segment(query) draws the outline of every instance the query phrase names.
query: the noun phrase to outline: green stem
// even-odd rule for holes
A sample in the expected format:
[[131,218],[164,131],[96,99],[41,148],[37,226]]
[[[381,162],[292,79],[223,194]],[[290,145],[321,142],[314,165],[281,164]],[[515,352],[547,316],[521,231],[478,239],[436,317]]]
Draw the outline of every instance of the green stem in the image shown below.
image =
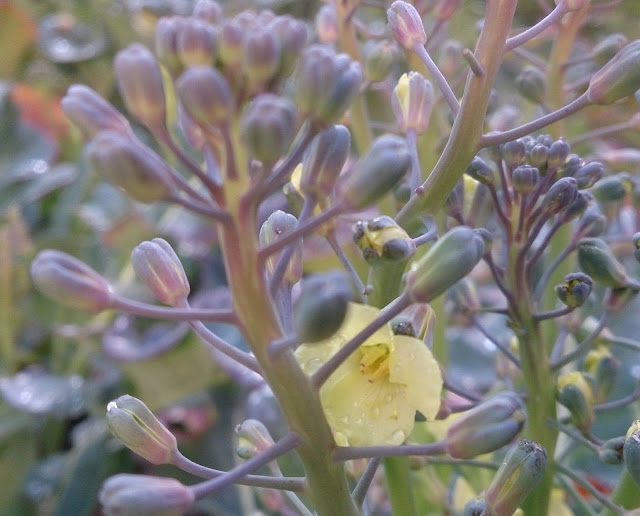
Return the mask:
[[11,246],[6,244],[12,241],[9,237],[9,231],[4,227],[0,229],[0,241],[4,242],[5,244],[0,247],[0,359],[0,363],[3,364],[3,372],[11,374],[15,372],[16,364],[16,357],[14,345],[14,334],[12,321],[13,301],[14,303],[12,288],[13,284]]
[[405,457],[388,457],[383,460],[384,469],[389,498],[392,510],[392,514],[411,516],[416,514],[410,471],[409,459]]

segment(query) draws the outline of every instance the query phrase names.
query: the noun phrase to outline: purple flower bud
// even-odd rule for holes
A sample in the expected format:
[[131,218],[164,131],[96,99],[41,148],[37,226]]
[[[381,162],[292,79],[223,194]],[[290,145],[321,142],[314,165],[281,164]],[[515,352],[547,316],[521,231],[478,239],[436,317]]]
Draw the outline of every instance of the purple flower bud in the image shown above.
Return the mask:
[[518,92],[525,98],[536,104],[540,104],[544,102],[546,91],[546,75],[536,67],[530,66],[526,66],[515,79],[515,83],[518,89]]
[[452,423],[447,431],[446,443],[447,451],[454,458],[466,459],[494,451],[510,443],[518,434],[524,425],[526,419],[524,410],[521,400],[516,394],[509,391],[505,391],[497,394],[464,413]]
[[507,165],[511,167],[516,167],[524,163],[526,156],[526,148],[524,143],[522,139],[511,141],[504,144],[502,150],[503,158]]
[[219,23],[224,15],[221,7],[215,0],[199,0],[195,3],[192,15],[196,18],[205,21],[210,24],[215,25]]
[[99,497],[105,516],[182,516],[195,501],[195,496],[192,490],[175,479],[133,474],[118,474],[106,480],[101,489]]
[[242,72],[248,80],[251,89],[258,89],[274,76],[279,67],[281,50],[280,43],[276,33],[272,31],[270,27],[265,26],[245,34],[243,47]]
[[167,305],[174,306],[187,298],[190,292],[190,286],[180,260],[168,242],[161,238],[156,238],[151,241],[141,242],[131,253],[131,263],[136,274],[153,293],[158,300]]
[[295,67],[295,65],[303,49],[307,42],[308,36],[307,26],[303,21],[296,19],[289,15],[276,16],[276,18],[268,24],[268,29],[277,35],[280,45],[280,61],[277,73],[279,77],[284,78],[289,76]]
[[317,135],[304,155],[300,186],[301,191],[306,194],[315,196],[317,200],[326,198],[332,191],[349,155],[351,135],[348,129],[342,125],[335,125]]
[[427,38],[422,20],[414,6],[401,0],[395,0],[387,11],[388,23],[388,27],[394,39],[404,48],[408,50],[413,50],[416,45],[424,46],[427,42]]
[[573,308],[581,306],[587,301],[592,289],[592,280],[588,275],[579,272],[575,273],[571,273],[565,276],[564,283],[555,286],[555,292],[561,302],[567,306]]
[[512,175],[512,181],[514,189],[515,190],[520,193],[532,193],[538,185],[540,176],[538,168],[526,165],[522,165],[514,168]]
[[575,179],[571,177],[562,177],[552,185],[546,193],[541,205],[543,212],[550,215],[556,214],[567,208],[575,199],[578,192]]
[[172,76],[176,76],[182,69],[182,64],[178,52],[178,35],[181,33],[184,26],[189,23],[188,19],[181,16],[169,16],[160,18],[156,26],[154,45],[156,55],[158,59],[169,71]]
[[129,136],[133,134],[129,123],[126,118],[96,92],[87,86],[83,85],[72,85],[61,101],[62,108],[66,115],[81,132],[85,138],[90,139],[102,130],[112,130]]
[[57,250],[43,250],[36,256],[31,265],[31,277],[37,289],[48,297],[61,304],[76,309],[97,312],[110,308],[112,301],[112,290],[106,279],[93,269],[73,256]]
[[570,146],[565,140],[559,139],[551,144],[549,148],[548,156],[547,160],[548,168],[554,170],[562,166],[565,162],[569,156],[570,150]]
[[480,158],[475,156],[465,171],[465,173],[477,181],[483,184],[494,184],[494,171],[485,161]]
[[236,426],[235,431],[238,441],[236,449],[238,456],[244,459],[249,459],[260,453],[265,451],[273,445],[274,441],[269,432],[263,423],[255,419],[249,419]]
[[573,175],[577,182],[577,186],[579,190],[590,188],[602,179],[605,174],[605,169],[603,164],[598,162],[592,162],[580,167]]
[[635,93],[640,82],[640,40],[635,40],[621,50],[603,67],[592,76],[587,91],[587,97],[593,104],[604,105],[610,104]]
[[180,102],[194,122],[204,125],[217,125],[227,122],[233,110],[233,98],[231,90],[223,75],[211,67],[201,66],[187,69],[180,77],[175,85]]
[[219,43],[218,54],[222,63],[227,67],[232,69],[239,68],[243,57],[243,44],[245,31],[236,18],[229,20],[225,20],[220,28],[218,43]]
[[529,153],[529,163],[534,167],[539,169],[547,166],[547,160],[549,152],[549,148],[545,145],[541,144],[535,144],[531,149]]
[[413,129],[419,134],[425,132],[428,126],[434,102],[434,91],[431,82],[427,80],[418,72],[409,72],[409,74],[403,74],[400,78],[397,85],[394,89],[391,98],[391,105],[397,121],[398,127],[401,132],[405,132],[409,129]]
[[287,99],[270,94],[262,94],[255,98],[253,102],[247,108],[242,120],[242,136],[248,151],[251,156],[260,161],[266,166],[271,166],[282,156],[287,152],[295,135],[296,125],[296,114],[295,105]]
[[315,22],[315,27],[319,42],[325,44],[335,43],[339,37],[339,32],[337,20],[337,15],[334,3],[326,3],[328,4],[323,4],[316,15]]
[[[265,246],[275,241],[279,238],[289,233],[295,229],[298,223],[297,218],[290,214],[277,209],[266,220],[261,226],[259,234],[259,242],[261,246]],[[284,277],[287,282],[292,285],[299,281],[302,275],[302,240],[300,240],[294,245],[296,246],[288,264]],[[281,251],[268,257],[266,261],[266,269],[269,275],[273,273],[281,253]]]
[[114,66],[119,89],[129,112],[144,124],[151,128],[165,125],[166,113],[165,95],[161,70],[153,54],[145,46],[138,44],[134,44],[119,52],[115,57]]
[[176,438],[155,416],[143,402],[136,398],[129,395],[124,395],[110,402],[107,406],[107,423],[113,435],[121,441],[132,451],[154,464],[163,464],[172,462],[172,454],[177,448]]
[[351,209],[361,209],[375,202],[392,189],[402,178],[410,166],[411,158],[405,140],[399,137],[390,135],[384,135],[375,139],[364,156],[359,160],[347,176],[336,187],[336,195],[339,200],[345,203]]
[[123,190],[133,199],[145,203],[166,199],[172,191],[174,187],[171,168],[155,153],[150,149],[134,139],[112,131],[102,131],[85,147],[91,169],[104,179]]
[[212,25],[204,21],[192,18],[188,18],[177,33],[176,44],[177,52],[182,65],[186,67],[205,65],[212,65],[216,54],[216,32]]
[[615,33],[607,36],[597,44],[594,47],[592,51],[592,58],[596,63],[601,66],[605,64],[610,60],[623,48],[628,44],[628,38],[624,35],[619,33]]

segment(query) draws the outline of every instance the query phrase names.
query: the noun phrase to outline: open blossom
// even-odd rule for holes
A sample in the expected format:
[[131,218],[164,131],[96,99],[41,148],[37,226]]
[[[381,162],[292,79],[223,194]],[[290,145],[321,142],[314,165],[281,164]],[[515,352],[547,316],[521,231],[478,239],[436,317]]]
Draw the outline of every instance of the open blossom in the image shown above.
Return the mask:
[[[380,328],[359,347],[329,378],[320,390],[321,401],[328,421],[338,445],[352,445],[357,446],[402,444],[412,431],[417,410],[428,419],[433,419],[439,410],[442,379],[439,366],[426,345],[417,338],[394,334],[388,324]],[[349,307],[345,320],[337,332],[330,338],[314,344],[302,344],[296,351],[296,357],[307,374],[311,374],[379,315],[380,311],[374,307],[352,303]]]

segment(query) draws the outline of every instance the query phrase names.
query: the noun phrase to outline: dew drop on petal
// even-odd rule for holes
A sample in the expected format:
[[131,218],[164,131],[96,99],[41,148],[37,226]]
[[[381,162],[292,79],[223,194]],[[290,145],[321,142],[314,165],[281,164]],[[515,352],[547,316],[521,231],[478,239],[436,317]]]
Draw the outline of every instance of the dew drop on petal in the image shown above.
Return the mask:
[[304,368],[308,375],[311,375],[317,371],[323,363],[322,359],[318,357],[315,357],[307,361]]
[[386,403],[391,403],[389,402],[393,401],[393,396],[391,394],[387,394],[384,399]]
[[406,435],[405,434],[402,430],[396,430],[391,436],[389,442],[389,444],[394,445],[399,445],[403,444],[406,439]]

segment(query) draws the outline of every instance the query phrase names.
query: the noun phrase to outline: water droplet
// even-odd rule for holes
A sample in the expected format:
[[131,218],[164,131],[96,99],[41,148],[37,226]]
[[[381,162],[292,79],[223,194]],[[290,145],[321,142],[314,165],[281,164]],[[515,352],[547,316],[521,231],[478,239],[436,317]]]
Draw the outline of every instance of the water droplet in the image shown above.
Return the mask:
[[393,401],[393,396],[391,394],[387,394],[384,399],[386,403],[391,403],[389,402]]
[[314,357],[306,362],[305,367],[304,366],[305,372],[309,375],[311,375],[317,371],[323,363],[323,360],[318,357]]
[[73,15],[66,13],[58,13],[44,18],[41,22],[39,28],[40,35],[39,46],[44,55],[52,61],[58,63],[74,63],[89,60],[103,53],[107,47],[107,42],[104,31],[101,27],[92,27],[84,23],[78,22]]
[[390,438],[389,443],[389,444],[394,445],[399,445],[403,444],[406,439],[405,433],[401,430],[397,430],[395,431],[394,431]]
[[353,407],[356,408],[359,406],[359,403],[356,401],[353,402]]

